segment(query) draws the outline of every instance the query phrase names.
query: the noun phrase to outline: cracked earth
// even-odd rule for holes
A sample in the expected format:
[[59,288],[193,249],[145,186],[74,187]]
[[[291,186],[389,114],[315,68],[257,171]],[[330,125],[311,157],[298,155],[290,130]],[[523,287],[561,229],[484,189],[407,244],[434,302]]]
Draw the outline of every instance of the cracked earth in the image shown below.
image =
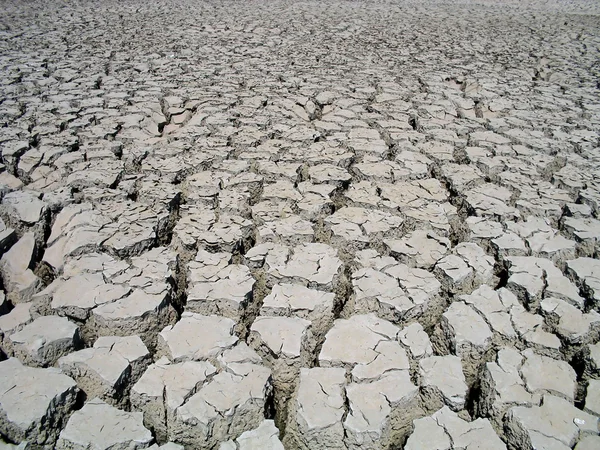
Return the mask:
[[232,449],[588,450],[600,448],[600,6],[592,1],[425,1],[261,2],[205,1],[0,1],[0,449]]

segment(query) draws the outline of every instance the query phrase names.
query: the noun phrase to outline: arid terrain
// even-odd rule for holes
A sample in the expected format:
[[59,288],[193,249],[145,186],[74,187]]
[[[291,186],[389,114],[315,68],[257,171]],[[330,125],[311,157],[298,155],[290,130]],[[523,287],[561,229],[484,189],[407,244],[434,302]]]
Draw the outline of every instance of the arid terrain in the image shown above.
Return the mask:
[[598,450],[600,443],[600,4],[596,1],[290,1],[0,0],[0,449],[117,450],[125,449],[304,450]]

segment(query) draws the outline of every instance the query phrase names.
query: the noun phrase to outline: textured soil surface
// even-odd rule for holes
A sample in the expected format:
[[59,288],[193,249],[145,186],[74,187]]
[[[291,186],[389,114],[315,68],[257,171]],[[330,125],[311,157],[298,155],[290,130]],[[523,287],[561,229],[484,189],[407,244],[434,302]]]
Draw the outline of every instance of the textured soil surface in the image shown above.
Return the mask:
[[593,1],[228,1],[16,1],[0,1],[0,449],[262,449],[592,450],[600,448],[600,3]]

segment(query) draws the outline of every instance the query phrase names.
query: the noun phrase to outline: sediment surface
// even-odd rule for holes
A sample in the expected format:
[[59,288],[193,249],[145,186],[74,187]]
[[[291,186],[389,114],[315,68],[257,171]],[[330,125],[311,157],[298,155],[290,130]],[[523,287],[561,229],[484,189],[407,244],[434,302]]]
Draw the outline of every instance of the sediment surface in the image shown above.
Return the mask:
[[433,449],[598,449],[600,440],[600,5],[593,1],[217,1],[53,1],[0,1],[0,448],[39,449]]

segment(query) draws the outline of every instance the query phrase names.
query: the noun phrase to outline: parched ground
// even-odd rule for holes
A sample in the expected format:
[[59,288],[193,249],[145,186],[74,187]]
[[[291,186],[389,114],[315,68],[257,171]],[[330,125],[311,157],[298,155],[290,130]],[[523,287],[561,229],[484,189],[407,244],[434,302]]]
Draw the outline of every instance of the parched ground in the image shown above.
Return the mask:
[[593,1],[252,1],[20,1],[0,1],[0,448],[39,449],[427,449],[592,450],[600,446],[600,3]]

